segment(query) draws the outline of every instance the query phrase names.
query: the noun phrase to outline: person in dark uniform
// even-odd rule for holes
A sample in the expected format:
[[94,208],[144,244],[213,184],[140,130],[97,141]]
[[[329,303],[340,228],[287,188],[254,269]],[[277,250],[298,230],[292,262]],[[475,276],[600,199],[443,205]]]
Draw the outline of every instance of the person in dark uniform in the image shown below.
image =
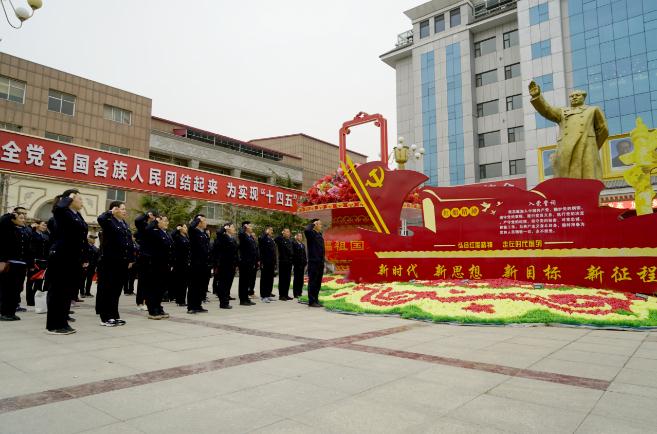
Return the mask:
[[188,233],[191,247],[191,281],[188,296],[187,304],[188,309],[187,313],[192,314],[208,312],[201,306],[207,292],[210,276],[209,260],[210,246],[210,240],[205,230],[207,226],[207,222],[204,214],[197,214],[189,225]]
[[148,279],[149,274],[147,271],[150,264],[150,254],[143,249],[143,237],[147,226],[150,222],[154,221],[157,216],[157,210],[149,210],[138,215],[135,219],[135,226],[136,228],[135,239],[139,246],[139,254],[137,258],[138,275],[137,276],[138,282],[136,296],[136,302],[138,310],[146,311],[145,288],[149,286]]
[[71,328],[68,323],[68,314],[71,303],[71,294],[77,293],[82,264],[82,256],[87,240],[88,227],[79,211],[83,208],[82,198],[78,190],[70,189],[63,192],[61,196],[56,196],[53,211],[53,226],[54,232],[50,231],[53,241],[49,257],[47,277],[48,281],[47,318],[46,328],[49,334],[63,335],[75,333],[75,329]]
[[261,272],[260,277],[260,296],[262,302],[267,303],[274,301],[272,294],[274,277],[276,265],[276,245],[272,237],[273,233],[273,230],[271,226],[267,226],[258,241],[258,244],[260,256],[260,268]]
[[133,233],[132,237],[133,249],[133,256],[131,262],[134,264],[129,268],[127,277],[123,287],[123,291],[124,295],[135,295],[134,289],[135,285],[135,281],[137,277],[138,269],[137,263],[139,255],[139,246],[135,240],[135,237]]
[[239,283],[238,296],[240,301],[240,305],[245,306],[256,305],[249,298],[249,289],[253,287],[258,266],[259,266],[259,257],[258,246],[254,236],[251,222],[244,221],[238,234],[239,246]]
[[295,299],[301,297],[304,283],[305,268],[308,261],[307,258],[305,245],[303,243],[303,234],[299,232],[295,236],[293,242],[293,265],[294,269],[293,286],[293,295]]
[[123,286],[128,274],[128,269],[133,265],[134,256],[132,234],[125,220],[127,216],[127,211],[124,203],[120,201],[114,201],[110,203],[109,210],[100,215],[97,220],[102,230],[100,257],[98,269],[98,280],[96,304],[96,312],[100,317],[102,326],[113,327],[126,324],[121,318],[118,309],[119,301]]
[[230,292],[234,278],[236,269],[239,263],[238,244],[235,238],[236,233],[235,226],[231,223],[225,223],[218,233],[215,241],[213,247],[212,255],[213,261],[216,265],[217,294],[220,299],[220,309],[232,309],[229,303],[231,299]]
[[169,282],[174,262],[174,242],[167,231],[169,222],[167,216],[159,215],[156,219],[148,224],[143,238],[144,248],[150,255],[151,260],[148,272],[148,285],[146,288],[146,300],[149,314],[147,318],[157,320],[169,318],[169,314],[166,313],[161,305],[163,294]]
[[186,301],[187,293],[191,280],[191,247],[189,238],[187,225],[184,224],[177,227],[172,234],[172,238],[174,243],[175,258],[173,268],[173,295],[178,306],[186,306]]
[[83,257],[83,273],[80,288],[80,296],[83,298],[87,297],[92,298],[94,297],[90,292],[91,286],[93,282],[93,278],[96,272],[97,267],[100,254],[99,248],[96,245],[96,239],[99,238],[95,235],[88,235],[88,242]]
[[31,230],[26,230],[26,213],[22,212],[23,208],[16,208],[12,213],[8,213],[0,217],[0,321],[10,321],[21,320],[16,314],[19,299],[23,286],[27,270],[33,266],[32,252],[30,248],[31,240]]
[[322,227],[322,223],[320,219],[313,219],[305,229],[304,234],[306,238],[308,247],[308,273],[309,277],[308,288],[308,307],[322,307],[319,303],[319,292],[323,276],[324,268],[324,259],[325,251],[324,240],[321,231]]
[[291,278],[293,255],[293,243],[291,237],[291,233],[289,228],[283,228],[281,235],[277,236],[275,240],[278,250],[278,270],[279,274],[278,278],[279,296],[279,300],[286,301],[293,299],[289,296],[289,290]]
[[35,295],[36,291],[42,291],[44,279],[31,280],[35,275],[47,268],[47,260],[50,247],[50,238],[47,227],[46,221],[38,221],[32,225],[31,244],[31,249],[34,259],[34,267],[27,272],[26,295],[26,302],[28,306],[35,306]]

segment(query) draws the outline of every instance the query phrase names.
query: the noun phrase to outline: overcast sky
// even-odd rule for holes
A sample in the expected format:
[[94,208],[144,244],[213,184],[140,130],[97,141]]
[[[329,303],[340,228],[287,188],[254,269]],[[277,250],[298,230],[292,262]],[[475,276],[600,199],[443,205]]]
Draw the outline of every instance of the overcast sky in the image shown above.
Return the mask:
[[[396,142],[395,71],[379,60],[379,56],[394,47],[396,35],[411,28],[411,22],[402,12],[419,4],[423,0],[343,0],[325,1],[301,0],[214,0],[44,0],[44,6],[18,30],[13,30],[2,20],[0,50],[48,66],[149,97],[153,102],[153,115],[169,119],[243,140],[302,132],[337,144],[340,125],[358,112],[381,113],[389,120],[389,142]],[[376,127],[361,127],[348,137],[349,148],[377,158],[379,148]],[[15,5],[26,4],[26,0],[14,0]]]

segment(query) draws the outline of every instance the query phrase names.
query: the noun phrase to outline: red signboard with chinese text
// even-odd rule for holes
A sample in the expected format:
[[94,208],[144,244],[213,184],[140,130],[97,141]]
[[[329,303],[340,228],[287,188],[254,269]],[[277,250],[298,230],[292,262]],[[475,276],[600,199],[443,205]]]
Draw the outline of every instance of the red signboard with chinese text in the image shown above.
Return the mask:
[[492,186],[476,185],[453,187],[424,187],[420,189],[423,226],[411,226],[411,236],[399,236],[399,217],[395,222],[392,214],[401,215],[400,200],[419,183],[406,171],[390,171],[379,162],[370,162],[350,171],[350,176],[366,202],[369,214],[381,229],[372,228],[371,223],[359,230],[351,240],[339,240],[336,251],[335,241],[330,247],[331,253],[352,264],[348,277],[358,281],[369,282],[466,279],[471,280],[506,278],[524,282],[564,284],[613,289],[637,293],[657,293],[657,214],[638,216],[633,212],[599,205],[599,195],[605,186],[598,180],[553,179],[543,182],[530,191],[511,186]]
[[210,202],[231,204],[292,213],[296,211],[300,191],[286,188],[149,160],[54,141],[25,135],[0,131],[0,171],[11,172],[99,186],[200,200]]

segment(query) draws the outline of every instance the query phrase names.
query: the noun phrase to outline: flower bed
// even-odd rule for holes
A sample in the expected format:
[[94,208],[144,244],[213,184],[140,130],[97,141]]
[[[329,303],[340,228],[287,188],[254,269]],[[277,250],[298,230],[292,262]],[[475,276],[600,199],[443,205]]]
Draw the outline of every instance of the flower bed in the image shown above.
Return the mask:
[[552,323],[634,327],[657,327],[657,298],[651,296],[646,300],[632,294],[603,290],[555,285],[546,285],[541,289],[535,289],[532,284],[502,279],[487,281],[423,281],[374,284],[356,284],[338,276],[327,276],[323,279],[320,300],[328,309],[363,313],[398,314],[406,318],[431,320],[439,322],[488,323],[506,324],[513,323]]

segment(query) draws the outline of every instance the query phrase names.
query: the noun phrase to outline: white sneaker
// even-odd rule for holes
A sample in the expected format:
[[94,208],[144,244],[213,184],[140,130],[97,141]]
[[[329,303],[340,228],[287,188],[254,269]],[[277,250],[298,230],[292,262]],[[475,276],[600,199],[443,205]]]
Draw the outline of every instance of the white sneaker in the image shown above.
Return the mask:
[[101,326],[110,327],[115,327],[118,325],[116,321],[117,320],[111,319],[107,320],[109,321],[103,322],[101,320],[100,324]]
[[261,297],[261,302],[266,303],[270,303],[270,299],[267,297],[263,297],[262,299]]
[[149,308],[145,305],[138,305],[137,308],[138,311],[147,311],[148,309]]

